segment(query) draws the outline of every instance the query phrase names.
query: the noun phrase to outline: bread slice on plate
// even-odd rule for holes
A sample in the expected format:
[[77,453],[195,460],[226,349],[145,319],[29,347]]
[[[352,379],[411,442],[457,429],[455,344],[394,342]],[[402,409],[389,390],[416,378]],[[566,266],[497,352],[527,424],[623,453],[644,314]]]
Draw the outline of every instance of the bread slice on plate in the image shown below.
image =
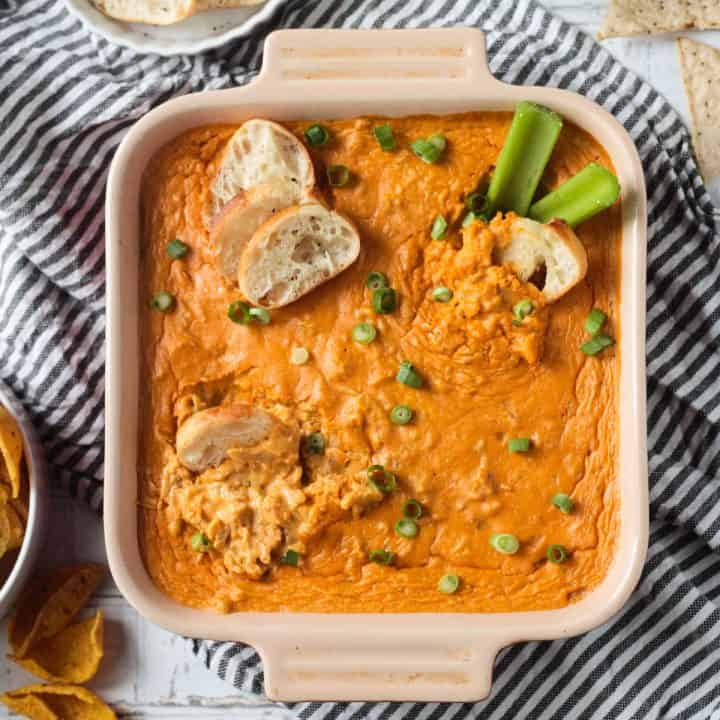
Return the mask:
[[277,183],[272,185],[263,184],[241,191],[224,206],[212,222],[210,229],[210,240],[215,250],[217,267],[224,276],[232,280],[236,280],[241,256],[257,229],[277,212],[293,204],[296,199],[285,185]]
[[196,0],[92,0],[95,7],[106,15],[125,22],[135,22],[159,25],[169,25],[185,19],[194,14],[196,10]]
[[288,208],[276,214],[256,231],[242,256],[238,273],[238,284],[245,297],[256,305],[267,308],[277,308],[291,303],[349,267],[359,257],[360,241],[357,230],[350,220],[318,203],[309,203]]
[[262,184],[282,187],[292,199],[291,204],[299,203],[315,187],[315,175],[312,161],[306,148],[295,136],[279,124],[263,119],[252,119],[244,123],[229,140],[211,188],[214,214],[241,192]]
[[545,271],[545,281],[541,291],[549,303],[560,298],[585,277],[587,270],[587,254],[584,247],[572,229],[563,221],[555,220],[542,224],[527,218],[516,218],[511,222],[509,242],[496,250],[497,260],[502,264],[509,264],[521,280],[528,282],[544,265]]

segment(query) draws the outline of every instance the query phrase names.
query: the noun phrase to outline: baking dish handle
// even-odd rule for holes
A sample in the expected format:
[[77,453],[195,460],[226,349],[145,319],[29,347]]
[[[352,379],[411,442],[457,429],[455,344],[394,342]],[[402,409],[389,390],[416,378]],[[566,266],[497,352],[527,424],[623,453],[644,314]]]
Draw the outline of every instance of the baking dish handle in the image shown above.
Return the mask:
[[[266,694],[273,699],[287,701],[325,701],[338,700],[379,701],[391,699],[395,701],[458,701],[473,702],[487,697],[491,688],[494,658],[505,643],[495,638],[479,637],[468,622],[462,630],[455,624],[452,630],[444,625],[449,616],[435,616],[432,620],[403,627],[403,623],[392,624],[389,617],[364,616],[340,633],[336,627],[324,633],[316,630],[308,636],[296,627],[286,633],[263,638],[258,648],[263,661]],[[378,636],[383,638],[382,647],[378,647]]]
[[[266,38],[262,69],[255,83],[284,87],[289,94],[296,90],[310,104],[316,96],[325,98],[335,88],[346,93],[349,87],[361,90],[362,86],[372,85],[374,98],[385,92],[390,100],[401,94],[423,93],[427,101],[454,97],[460,88],[472,86],[476,92],[502,84],[491,75],[487,62],[484,33],[474,28],[449,28],[445,29],[371,30],[285,30],[273,32]],[[427,95],[427,81],[433,81],[432,98]],[[438,112],[444,108],[438,103]]]

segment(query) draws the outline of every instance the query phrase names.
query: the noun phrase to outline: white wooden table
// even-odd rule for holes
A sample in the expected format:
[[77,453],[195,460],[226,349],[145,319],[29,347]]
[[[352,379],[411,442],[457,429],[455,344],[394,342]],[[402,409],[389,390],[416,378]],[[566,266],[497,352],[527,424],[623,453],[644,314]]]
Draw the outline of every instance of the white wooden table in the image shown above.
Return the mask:
[[[93,605],[102,609],[106,619],[106,655],[99,673],[90,686],[115,707],[121,718],[196,718],[200,720],[225,720],[235,718],[284,720],[293,716],[281,707],[238,694],[231,686],[219,680],[194,657],[185,641],[152,625],[138,616],[118,593],[109,580],[93,600]],[[54,497],[52,517],[44,564],[69,564],[77,560],[104,561],[105,555],[101,521],[92,511],[63,497]],[[623,62],[652,84],[687,118],[687,105],[682,86],[673,36],[656,38],[617,39],[604,41],[605,46]],[[597,32],[606,11],[607,0],[545,0],[545,6],[570,22],[593,34]],[[1,623],[0,631],[0,689],[5,690],[33,682],[31,676],[4,659],[7,651],[5,623]],[[695,33],[695,37],[720,47],[720,33]],[[16,717],[7,713],[3,707],[0,711],[0,718]]]

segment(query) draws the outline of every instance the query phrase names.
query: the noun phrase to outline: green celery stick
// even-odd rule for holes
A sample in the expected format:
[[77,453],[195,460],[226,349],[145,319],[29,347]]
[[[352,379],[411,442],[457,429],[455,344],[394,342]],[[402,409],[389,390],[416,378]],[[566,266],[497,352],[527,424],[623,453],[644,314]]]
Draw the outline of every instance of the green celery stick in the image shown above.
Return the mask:
[[532,205],[529,212],[529,217],[544,224],[554,218],[561,219],[573,227],[613,205],[620,193],[620,186],[616,176],[606,168],[595,163],[591,163],[567,181]]
[[562,126],[562,118],[556,113],[540,105],[531,102],[523,101],[517,105],[512,122],[496,164],[487,193],[489,209],[488,217],[493,217],[497,211],[507,212],[513,211],[522,216],[526,215],[539,182],[556,142]]

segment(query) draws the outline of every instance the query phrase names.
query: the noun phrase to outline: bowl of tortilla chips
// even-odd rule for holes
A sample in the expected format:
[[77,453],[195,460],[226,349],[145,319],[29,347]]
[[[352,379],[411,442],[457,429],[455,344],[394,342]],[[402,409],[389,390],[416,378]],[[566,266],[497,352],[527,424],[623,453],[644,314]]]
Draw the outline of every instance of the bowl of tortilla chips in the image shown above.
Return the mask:
[[46,467],[42,448],[27,413],[8,387],[0,381],[0,618],[5,616],[30,576],[42,545],[47,519]]

